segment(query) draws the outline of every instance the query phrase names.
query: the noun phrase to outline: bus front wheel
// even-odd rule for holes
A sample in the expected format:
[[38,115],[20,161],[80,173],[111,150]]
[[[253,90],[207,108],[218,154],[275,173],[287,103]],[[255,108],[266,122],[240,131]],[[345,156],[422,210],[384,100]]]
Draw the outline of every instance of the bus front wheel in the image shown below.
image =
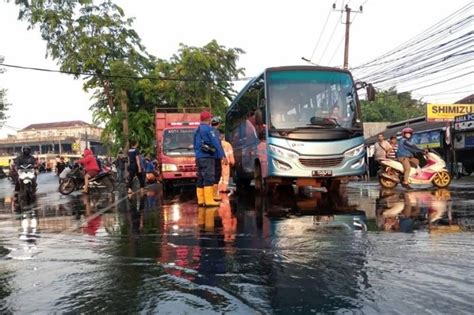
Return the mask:
[[258,162],[255,166],[255,173],[254,177],[255,183],[255,189],[258,193],[263,194],[265,194],[267,191],[267,185],[265,179],[263,178],[261,166]]

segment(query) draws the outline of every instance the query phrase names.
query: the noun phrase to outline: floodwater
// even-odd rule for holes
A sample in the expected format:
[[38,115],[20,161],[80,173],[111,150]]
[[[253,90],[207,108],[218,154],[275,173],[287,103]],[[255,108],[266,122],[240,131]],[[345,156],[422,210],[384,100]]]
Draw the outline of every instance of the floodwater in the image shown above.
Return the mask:
[[57,191],[57,179],[49,173],[39,176],[39,190],[36,202],[26,209],[13,209],[11,196],[12,186],[6,179],[0,180],[0,313],[94,313],[234,314],[390,313],[409,314],[467,314],[473,311],[474,293],[474,194],[471,181],[453,183],[451,190],[380,191],[375,183],[352,183],[331,194],[305,190],[296,195],[291,187],[282,187],[269,198],[256,197],[252,191],[224,198],[220,208],[209,209],[199,208],[193,203],[193,191],[187,191],[163,201],[158,187],[151,187],[143,194],[137,193],[130,197],[123,193],[83,196],[77,193],[61,197]]

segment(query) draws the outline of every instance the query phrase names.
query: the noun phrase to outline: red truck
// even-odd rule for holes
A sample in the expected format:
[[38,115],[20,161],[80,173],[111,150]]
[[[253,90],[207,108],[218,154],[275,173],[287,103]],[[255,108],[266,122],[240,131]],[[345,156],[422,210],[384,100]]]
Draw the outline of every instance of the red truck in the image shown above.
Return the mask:
[[176,187],[194,184],[196,181],[196,167],[193,143],[194,132],[200,123],[200,113],[168,113],[156,112],[156,119],[157,158],[158,161],[164,190],[169,191]]

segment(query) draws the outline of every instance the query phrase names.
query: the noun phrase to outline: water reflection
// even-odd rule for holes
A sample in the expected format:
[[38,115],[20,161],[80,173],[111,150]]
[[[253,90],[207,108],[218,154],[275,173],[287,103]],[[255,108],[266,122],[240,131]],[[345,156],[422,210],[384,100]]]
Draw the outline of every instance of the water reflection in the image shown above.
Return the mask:
[[[271,196],[264,197],[249,193],[224,197],[219,208],[201,208],[196,206],[191,192],[185,192],[163,203],[158,188],[129,196],[119,191],[115,196],[88,195],[73,195],[45,204],[41,198],[35,211],[36,223],[29,216],[23,224],[21,216],[15,217],[13,233],[0,230],[0,246],[13,243],[36,246],[37,255],[31,260],[17,261],[6,268],[5,260],[0,259],[0,313],[12,312],[22,306],[23,312],[122,313],[271,313],[275,314],[348,312],[375,313],[390,309],[408,314],[411,309],[420,314],[435,296],[441,313],[464,311],[470,306],[473,279],[467,272],[472,261],[468,234],[450,233],[435,238],[430,235],[440,231],[466,230],[472,217],[467,203],[454,202],[458,196],[451,191],[383,191],[375,198],[366,196],[378,209],[370,219],[360,210],[356,192],[343,186],[331,194],[307,190],[298,191],[284,185]],[[430,231],[417,234],[371,232],[378,229],[394,231]],[[21,234],[34,241],[20,240]],[[445,287],[450,287],[450,295],[445,294]],[[36,304],[29,302],[34,297]]]
[[439,232],[458,232],[463,230],[463,226],[453,215],[453,205],[450,190],[439,189],[432,191],[413,191],[403,192],[388,190],[382,190],[377,201],[377,225],[380,230],[389,231],[411,232],[424,229],[434,233]]

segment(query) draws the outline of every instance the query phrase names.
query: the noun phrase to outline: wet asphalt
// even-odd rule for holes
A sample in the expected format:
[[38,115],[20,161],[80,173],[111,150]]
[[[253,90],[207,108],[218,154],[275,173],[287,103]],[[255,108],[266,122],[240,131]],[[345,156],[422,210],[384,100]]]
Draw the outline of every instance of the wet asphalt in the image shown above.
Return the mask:
[[380,190],[376,182],[352,182],[331,193],[306,190],[297,192],[291,187],[280,187],[268,197],[257,196],[253,190],[225,195],[219,208],[199,208],[195,203],[193,190],[187,189],[163,197],[159,185],[149,186],[145,192],[128,196],[121,185],[114,194],[101,194],[61,196],[57,191],[57,178],[52,174],[40,174],[36,201],[23,209],[18,208],[12,198],[13,185],[6,179],[0,179],[0,313],[77,313],[242,314],[386,313],[391,314],[469,314],[473,313],[474,293],[474,179],[466,178],[453,182],[448,190],[438,190],[428,187],[407,191],[402,189]]

